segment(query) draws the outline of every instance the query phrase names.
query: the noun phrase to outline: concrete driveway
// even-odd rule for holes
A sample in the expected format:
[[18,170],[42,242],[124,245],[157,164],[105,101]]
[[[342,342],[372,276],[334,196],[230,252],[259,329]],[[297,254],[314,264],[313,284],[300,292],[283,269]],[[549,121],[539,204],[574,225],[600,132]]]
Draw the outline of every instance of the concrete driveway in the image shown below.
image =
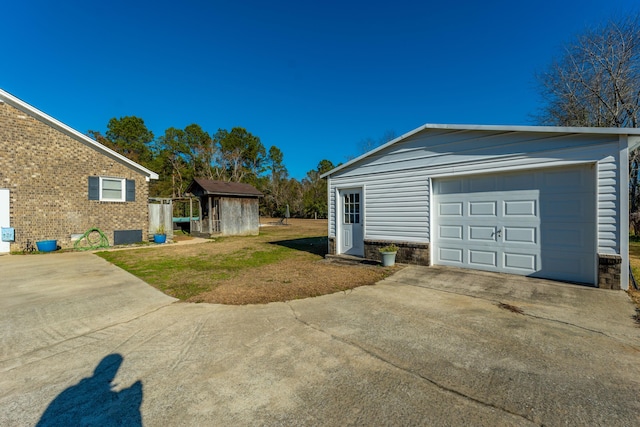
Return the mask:
[[640,425],[640,328],[631,320],[635,309],[624,292],[600,290],[540,280],[444,268],[409,267],[376,285],[307,300],[240,307],[177,302],[96,256],[87,253],[0,257],[0,426],[59,425],[121,425],[167,426],[185,425]]

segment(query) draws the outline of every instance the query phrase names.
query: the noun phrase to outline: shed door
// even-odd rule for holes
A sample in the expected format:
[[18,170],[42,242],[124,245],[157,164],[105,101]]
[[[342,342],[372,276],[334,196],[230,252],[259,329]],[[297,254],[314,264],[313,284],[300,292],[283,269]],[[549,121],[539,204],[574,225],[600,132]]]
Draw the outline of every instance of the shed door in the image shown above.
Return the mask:
[[574,167],[434,180],[434,242],[433,255],[435,264],[447,265],[591,284],[596,284],[596,216],[595,167],[591,166]]
[[339,221],[340,229],[340,253],[358,256],[364,256],[363,226],[362,209],[362,197],[361,190],[357,189],[340,191],[341,207],[341,217]]
[[[0,227],[10,227],[10,210],[9,206],[10,200],[10,193],[9,189],[0,189]],[[4,242],[0,240],[0,253],[6,253],[10,252],[10,242]]]

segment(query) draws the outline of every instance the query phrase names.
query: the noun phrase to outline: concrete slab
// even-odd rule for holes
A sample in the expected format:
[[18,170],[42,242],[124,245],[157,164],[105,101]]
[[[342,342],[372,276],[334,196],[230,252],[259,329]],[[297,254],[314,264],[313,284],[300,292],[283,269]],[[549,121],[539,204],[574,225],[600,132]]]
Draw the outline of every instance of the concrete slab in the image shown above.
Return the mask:
[[[13,320],[16,315],[25,319],[26,332],[35,334],[35,344],[23,344],[11,337],[15,349],[3,352],[0,362],[0,426],[74,424],[116,425],[124,417],[126,425],[619,425],[639,424],[640,330],[630,319],[635,310],[624,293],[549,282],[438,268],[409,267],[374,286],[307,300],[240,307],[172,302],[138,280],[113,285],[123,273],[116,269],[96,280],[94,268],[110,267],[85,257],[69,282],[72,289],[48,288],[45,270],[8,268],[11,263],[0,258],[2,278],[30,283],[30,288],[3,298],[1,313],[8,306],[14,315],[1,316],[3,349],[7,330],[19,335],[21,322]],[[74,288],[82,295],[94,292],[106,298],[103,308],[83,309],[91,298],[75,297]],[[119,311],[112,320],[107,316],[121,304],[129,304],[130,316]],[[109,303],[105,293],[129,295],[118,303]],[[501,302],[522,308],[521,314],[499,307]],[[63,313],[37,315],[58,306]],[[0,291],[11,291],[3,279]],[[47,319],[57,319],[51,328]],[[20,315],[25,309],[34,315]]]
[[28,360],[28,355],[40,349],[133,319],[167,305],[177,300],[158,291],[136,277],[89,253],[62,253],[46,255],[8,256],[0,258],[0,323],[2,327],[0,360]]

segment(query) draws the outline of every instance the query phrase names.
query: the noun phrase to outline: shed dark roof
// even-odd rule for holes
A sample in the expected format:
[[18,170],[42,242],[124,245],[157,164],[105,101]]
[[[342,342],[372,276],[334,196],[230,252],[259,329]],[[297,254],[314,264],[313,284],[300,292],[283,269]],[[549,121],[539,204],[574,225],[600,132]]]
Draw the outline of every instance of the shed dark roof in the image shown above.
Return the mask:
[[212,195],[241,196],[250,197],[261,197],[264,195],[254,187],[248,184],[233,182],[220,181],[203,178],[194,178],[192,182],[187,189],[187,192],[192,192],[195,185],[201,188],[205,194]]

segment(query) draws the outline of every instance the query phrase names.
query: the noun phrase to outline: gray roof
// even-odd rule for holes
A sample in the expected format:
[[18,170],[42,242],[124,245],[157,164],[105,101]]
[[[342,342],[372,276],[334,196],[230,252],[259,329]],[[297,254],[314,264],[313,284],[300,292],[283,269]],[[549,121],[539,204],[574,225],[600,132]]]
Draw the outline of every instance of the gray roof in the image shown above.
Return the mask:
[[194,178],[192,182],[187,189],[187,192],[192,192],[193,187],[196,185],[202,189],[205,194],[212,195],[238,196],[251,197],[261,197],[265,195],[251,185],[243,183],[231,182],[206,179],[207,178]]

